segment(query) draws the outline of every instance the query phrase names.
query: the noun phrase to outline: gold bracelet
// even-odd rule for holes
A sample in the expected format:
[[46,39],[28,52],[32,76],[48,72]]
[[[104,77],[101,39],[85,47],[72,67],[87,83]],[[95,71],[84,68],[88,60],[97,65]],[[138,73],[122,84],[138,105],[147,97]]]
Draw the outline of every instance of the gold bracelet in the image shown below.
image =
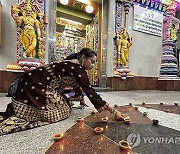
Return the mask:
[[112,113],[114,117],[116,116],[117,112],[113,107],[112,110],[110,113]]

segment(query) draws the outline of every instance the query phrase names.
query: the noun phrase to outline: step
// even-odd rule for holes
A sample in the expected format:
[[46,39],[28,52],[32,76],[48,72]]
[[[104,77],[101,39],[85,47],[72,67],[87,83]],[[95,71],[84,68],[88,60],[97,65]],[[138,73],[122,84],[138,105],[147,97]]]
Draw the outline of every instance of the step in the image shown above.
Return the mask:
[[94,87],[93,85],[93,89],[94,88],[96,92],[108,92],[112,91],[112,88],[108,87],[103,88],[105,87]]

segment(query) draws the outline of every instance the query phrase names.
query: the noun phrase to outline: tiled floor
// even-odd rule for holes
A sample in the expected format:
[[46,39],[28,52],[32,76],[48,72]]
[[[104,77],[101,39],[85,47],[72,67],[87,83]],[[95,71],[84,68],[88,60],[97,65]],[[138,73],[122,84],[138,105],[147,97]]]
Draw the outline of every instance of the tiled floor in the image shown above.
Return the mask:
[[[73,109],[71,116],[67,119],[56,123],[41,127],[25,131],[7,135],[0,136],[0,154],[40,154],[44,153],[53,142],[53,134],[60,132],[64,132],[75,124],[78,116],[85,117],[90,115],[90,111],[94,108],[86,97],[86,101],[90,107],[83,109]],[[135,107],[135,104],[141,104],[141,102],[145,102],[151,104],[158,104],[161,102],[172,105],[175,103],[180,103],[180,92],[176,91],[120,91],[114,92],[102,92],[100,93],[103,99],[104,99],[111,105],[117,104],[120,105],[126,105],[131,102]],[[142,112],[147,111],[149,119],[159,119],[161,125],[167,127],[180,131],[180,115],[171,113],[166,113],[162,111],[158,111],[153,109],[149,109],[141,107],[138,109]],[[0,97],[0,104],[1,102],[0,111],[5,110],[6,106],[10,101],[10,98]]]

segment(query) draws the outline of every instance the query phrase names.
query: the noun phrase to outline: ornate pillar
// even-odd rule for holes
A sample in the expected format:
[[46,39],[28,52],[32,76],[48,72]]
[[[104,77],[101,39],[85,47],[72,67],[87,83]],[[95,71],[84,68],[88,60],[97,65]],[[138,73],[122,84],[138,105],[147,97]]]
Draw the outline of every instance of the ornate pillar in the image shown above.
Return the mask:
[[129,8],[130,10],[131,6],[133,6],[133,3],[132,2],[124,1],[123,4],[124,4],[125,18],[124,23],[124,27],[126,27],[126,23],[128,12],[129,14]]
[[116,13],[115,26],[115,32],[121,31],[122,25],[122,3],[123,5],[122,1],[116,0],[116,11],[115,15]]
[[[122,18],[122,16],[123,2],[119,0],[116,0],[116,11],[115,15],[116,13],[115,22],[115,33],[120,32],[123,26],[122,21],[123,23]],[[113,70],[116,71],[117,69],[117,64],[118,66],[117,62],[118,60],[117,56],[118,58],[117,51],[117,47],[118,46],[114,45],[114,65]],[[114,40],[114,44],[116,43],[115,41],[117,40]]]
[[47,57],[47,63],[55,61],[55,51],[56,35],[56,17],[57,1],[55,0],[51,0],[47,2],[50,4],[46,6],[49,7],[48,10],[48,26],[47,30],[48,28],[47,33],[48,34],[47,37],[48,35],[46,42],[47,40],[47,45],[48,53],[46,59]]
[[163,37],[163,54],[161,60],[161,66],[160,73],[160,77],[171,78],[178,78],[178,74],[179,72],[177,63],[177,59],[175,55],[175,50],[176,46],[177,34],[176,36],[177,31],[179,28],[179,19],[175,18],[175,10],[173,7],[173,5],[170,5],[167,9],[164,14],[164,18]]

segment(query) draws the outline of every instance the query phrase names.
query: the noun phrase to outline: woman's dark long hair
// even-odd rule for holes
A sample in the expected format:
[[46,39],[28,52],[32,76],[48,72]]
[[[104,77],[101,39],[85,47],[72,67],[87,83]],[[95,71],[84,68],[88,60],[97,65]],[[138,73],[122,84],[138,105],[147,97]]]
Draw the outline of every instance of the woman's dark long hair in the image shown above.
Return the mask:
[[86,58],[90,58],[94,56],[97,56],[96,52],[92,50],[89,48],[83,48],[80,52],[76,53],[74,53],[65,58],[65,60],[67,60],[78,59],[79,60],[83,54],[85,57]]

